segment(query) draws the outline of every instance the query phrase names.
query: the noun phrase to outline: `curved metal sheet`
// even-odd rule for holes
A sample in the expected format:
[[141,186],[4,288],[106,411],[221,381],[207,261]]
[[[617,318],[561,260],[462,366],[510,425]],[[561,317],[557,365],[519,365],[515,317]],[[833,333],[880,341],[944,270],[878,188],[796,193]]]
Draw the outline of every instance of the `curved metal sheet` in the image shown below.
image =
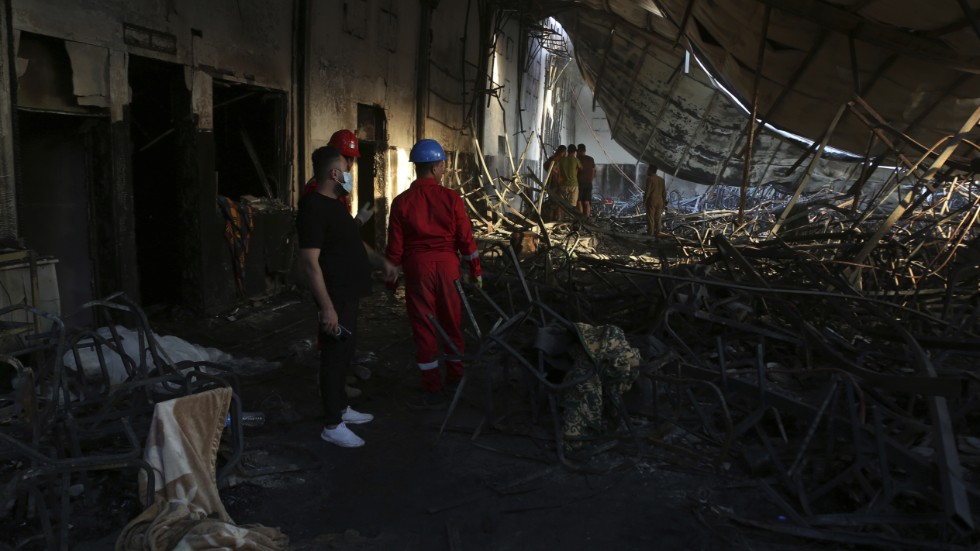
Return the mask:
[[[692,60],[688,74],[683,72],[685,48],[692,50],[735,97],[751,99],[765,10],[771,10],[758,93],[759,116],[777,127],[819,142],[839,108],[859,96],[882,119],[876,122],[866,109],[859,109],[897,149],[913,161],[941,140],[956,133],[980,102],[980,31],[956,1],[924,8],[922,2],[885,0],[733,0],[722,2],[703,0],[583,0],[563,4],[555,15],[571,38],[579,66],[612,124],[613,138],[636,156],[696,183],[741,184],[747,114],[715,86],[708,74]],[[784,174],[804,153],[807,146],[767,130],[759,133],[753,148],[750,184],[792,180],[802,173]],[[864,156],[871,137],[870,126],[848,110],[831,136],[829,145]],[[856,172],[855,163],[838,158],[819,161],[812,186],[842,181]],[[977,153],[968,143],[959,147],[949,162],[963,168]],[[878,138],[870,153],[884,158],[886,164],[899,164],[899,158]],[[980,18],[980,0],[969,0],[974,18]],[[966,137],[975,143],[979,133],[976,128]]]

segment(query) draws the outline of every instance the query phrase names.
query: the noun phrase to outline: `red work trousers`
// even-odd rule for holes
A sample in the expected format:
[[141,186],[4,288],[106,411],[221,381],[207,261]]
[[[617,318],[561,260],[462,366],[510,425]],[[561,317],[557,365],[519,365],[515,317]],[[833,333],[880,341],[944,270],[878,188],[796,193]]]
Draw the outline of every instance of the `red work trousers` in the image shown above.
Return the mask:
[[[416,348],[416,360],[421,371],[422,387],[432,393],[442,390],[443,382],[439,373],[437,357],[439,346],[439,337],[436,329],[428,318],[428,314],[433,314],[459,352],[464,353],[464,340],[461,327],[461,302],[453,282],[460,277],[458,258],[453,253],[423,255],[403,262],[406,284],[406,303]],[[462,363],[449,361],[446,366],[446,382],[456,382],[462,377]],[[452,350],[447,348],[444,352],[452,354]]]

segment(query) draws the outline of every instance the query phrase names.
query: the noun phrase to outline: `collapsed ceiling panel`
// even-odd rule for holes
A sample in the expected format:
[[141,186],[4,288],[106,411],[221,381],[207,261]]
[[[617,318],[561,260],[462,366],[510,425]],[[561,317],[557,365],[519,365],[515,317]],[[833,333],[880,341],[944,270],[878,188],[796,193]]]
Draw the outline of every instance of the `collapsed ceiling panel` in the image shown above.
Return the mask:
[[[548,4],[571,38],[579,66],[612,124],[613,137],[633,154],[683,178],[702,183],[742,184],[748,128],[746,111],[756,99],[758,118],[786,131],[819,142],[830,129],[829,146],[864,157],[868,154],[886,165],[916,162],[937,144],[956,134],[980,103],[980,28],[974,23],[980,15],[980,0],[943,3],[925,10],[920,2],[771,0],[733,0],[722,3],[703,0],[659,0],[641,4],[630,0],[586,0]],[[809,162],[804,158],[809,144],[763,130],[753,143],[748,184],[798,180]],[[861,169],[855,159],[825,155],[817,165],[811,186],[840,183]],[[951,167],[964,170],[975,155],[976,127],[948,160]],[[747,107],[741,108],[715,84],[714,77]]]
[[[957,100],[980,97],[980,79],[975,75],[980,67],[980,39],[974,36],[970,49],[958,52],[940,40],[920,37],[916,31],[927,31],[964,18],[959,6],[953,2],[933,4],[925,11],[921,3],[861,2],[866,7],[854,12],[822,2],[774,2],[736,0],[722,4],[684,0],[664,0],[668,16],[682,18],[687,8],[693,7],[685,34],[714,71],[742,98],[752,98],[760,38],[764,32],[769,39],[760,72],[759,109],[778,127],[812,138],[820,135],[841,104],[859,94],[895,127],[905,130],[920,143],[932,145],[947,132],[957,129],[974,109]],[[868,129],[855,117],[847,117],[835,133],[830,144],[851,151],[859,151],[867,141]],[[930,11],[930,16],[914,21],[896,17],[896,23],[880,23],[861,15],[866,9],[880,11],[886,3],[888,12],[899,12],[903,7],[912,14]],[[812,52],[795,81],[793,66],[779,62],[774,54],[787,48],[800,52]],[[785,100],[778,105],[774,102],[784,88],[790,90]],[[771,16],[766,27],[764,14],[772,5]]]
[[[581,8],[558,16],[574,43],[576,58],[585,77],[610,120],[614,139],[635,156],[687,180],[707,184],[739,185],[743,179],[744,148],[748,137],[745,114],[712,80],[693,58],[686,57],[683,48],[674,48],[669,23],[653,14],[648,19],[647,30],[641,29],[608,12]],[[799,160],[807,151],[807,144],[786,140],[771,132],[758,133],[754,143],[749,183],[796,182],[802,175]],[[837,190],[843,186],[845,173],[854,168],[854,163],[822,158],[817,166],[810,187],[820,187],[837,183]]]

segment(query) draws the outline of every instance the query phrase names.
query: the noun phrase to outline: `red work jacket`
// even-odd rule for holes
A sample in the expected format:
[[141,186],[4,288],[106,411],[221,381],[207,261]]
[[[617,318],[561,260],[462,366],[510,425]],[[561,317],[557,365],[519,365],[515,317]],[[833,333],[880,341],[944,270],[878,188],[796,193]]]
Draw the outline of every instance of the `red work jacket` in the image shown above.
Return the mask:
[[440,186],[434,178],[414,180],[409,189],[394,198],[391,207],[386,254],[393,264],[401,265],[405,262],[443,258],[455,258],[457,250],[464,259],[470,261],[474,275],[482,275],[479,266],[478,253],[471,226],[461,197],[454,191]]

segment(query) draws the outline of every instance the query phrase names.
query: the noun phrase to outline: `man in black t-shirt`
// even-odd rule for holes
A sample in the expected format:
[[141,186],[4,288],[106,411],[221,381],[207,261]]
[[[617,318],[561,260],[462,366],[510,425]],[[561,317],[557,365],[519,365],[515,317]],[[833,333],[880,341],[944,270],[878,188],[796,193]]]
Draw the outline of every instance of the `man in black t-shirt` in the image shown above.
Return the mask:
[[320,351],[319,386],[325,418],[321,439],[345,447],[360,447],[365,442],[350,430],[346,425],[365,423],[373,419],[372,415],[355,411],[349,407],[344,389],[345,377],[351,366],[357,338],[357,319],[359,300],[371,292],[370,276],[371,266],[384,270],[386,280],[397,278],[397,270],[388,260],[361,241],[357,224],[339,198],[351,191],[344,187],[344,161],[339,150],[329,147],[316,149],[312,157],[316,190],[300,200],[297,218],[298,243],[302,266],[318,308]]

